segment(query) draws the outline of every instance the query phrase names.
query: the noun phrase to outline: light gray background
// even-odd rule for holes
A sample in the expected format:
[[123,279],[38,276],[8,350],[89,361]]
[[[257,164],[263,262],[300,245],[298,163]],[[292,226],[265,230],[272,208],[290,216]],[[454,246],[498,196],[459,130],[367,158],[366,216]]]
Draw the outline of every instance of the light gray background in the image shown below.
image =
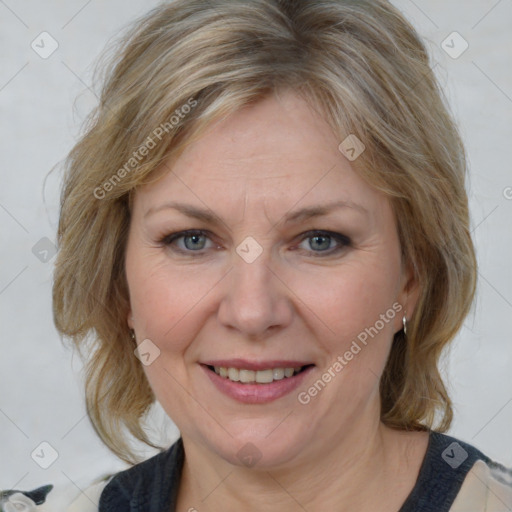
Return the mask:
[[[0,0],[0,130],[0,232],[0,333],[1,339],[0,380],[0,489],[17,488],[28,489],[51,482],[70,495],[78,493],[100,474],[126,467],[100,444],[85,414],[79,358],[62,346],[52,322],[51,301],[52,259],[44,264],[32,251],[44,236],[54,241],[58,216],[59,170],[49,175],[45,187],[43,182],[49,172],[70,150],[79,133],[80,123],[97,101],[91,87],[91,70],[105,43],[129,22],[158,3],[153,1],[91,0]],[[455,421],[450,433],[476,446],[492,457],[512,467],[512,270],[512,131],[512,0],[430,0],[426,1],[394,0],[428,42],[441,81],[461,129],[470,157],[470,194],[473,230],[479,261],[479,287],[475,307],[447,355],[444,366],[455,407]],[[455,60],[442,50],[441,43],[455,30],[470,44],[468,50]],[[56,461],[46,470],[39,467],[30,454],[45,440],[60,454]],[[50,33],[60,46],[48,59],[42,59],[30,46],[44,30]],[[165,438],[166,417],[157,409],[162,439],[173,440],[177,433],[171,426]]]

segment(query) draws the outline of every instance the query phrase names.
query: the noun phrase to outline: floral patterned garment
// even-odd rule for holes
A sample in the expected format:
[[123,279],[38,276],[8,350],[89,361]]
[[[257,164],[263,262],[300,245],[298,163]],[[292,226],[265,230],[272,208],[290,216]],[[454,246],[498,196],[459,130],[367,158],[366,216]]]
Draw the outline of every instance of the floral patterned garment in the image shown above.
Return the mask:
[[6,491],[0,491],[0,512],[39,512],[45,510],[38,506],[45,503],[48,493],[53,489],[53,485],[46,485],[31,491],[12,490]]

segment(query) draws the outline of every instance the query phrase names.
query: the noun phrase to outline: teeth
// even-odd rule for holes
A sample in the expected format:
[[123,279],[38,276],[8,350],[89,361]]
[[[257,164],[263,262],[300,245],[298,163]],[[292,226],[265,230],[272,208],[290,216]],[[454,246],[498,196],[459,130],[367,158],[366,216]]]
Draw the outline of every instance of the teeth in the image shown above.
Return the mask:
[[273,380],[280,380],[284,378],[285,376],[285,370],[282,368],[277,368],[272,370],[273,374]]
[[242,383],[254,382],[255,380],[256,375],[254,374],[257,372],[250,370],[246,370],[242,369],[240,370],[239,371],[239,378]]
[[267,370],[259,371],[255,372],[255,381],[258,383],[271,383],[273,380],[273,372],[272,368]]
[[233,381],[238,382],[240,379],[239,374],[239,370],[235,368],[229,368],[228,371],[228,378]]
[[281,380],[284,378],[289,378],[302,370],[302,367],[288,368],[278,368],[255,371],[251,370],[243,369],[220,367],[214,367],[215,373],[234,382],[249,383],[259,383],[263,384],[270,383],[276,380]]

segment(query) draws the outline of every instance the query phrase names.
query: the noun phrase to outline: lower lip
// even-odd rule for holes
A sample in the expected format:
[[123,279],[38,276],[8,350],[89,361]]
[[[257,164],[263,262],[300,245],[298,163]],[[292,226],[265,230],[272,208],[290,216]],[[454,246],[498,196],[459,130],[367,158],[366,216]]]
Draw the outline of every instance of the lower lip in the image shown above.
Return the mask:
[[217,389],[226,395],[240,402],[248,404],[262,404],[271,402],[284,396],[290,393],[299,387],[308,373],[315,367],[312,366],[307,368],[303,371],[291,377],[288,377],[265,384],[245,384],[238,382],[234,382],[229,379],[220,376],[206,366],[201,364],[201,367],[205,372]]

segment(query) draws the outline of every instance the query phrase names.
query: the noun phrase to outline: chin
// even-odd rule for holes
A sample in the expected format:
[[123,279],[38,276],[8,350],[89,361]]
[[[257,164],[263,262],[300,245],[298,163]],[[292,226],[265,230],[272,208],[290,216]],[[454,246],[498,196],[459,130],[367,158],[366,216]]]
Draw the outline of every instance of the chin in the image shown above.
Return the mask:
[[227,426],[226,429],[231,433],[232,437],[224,431],[220,432],[217,436],[213,436],[209,433],[204,433],[204,445],[211,451],[232,465],[258,470],[275,470],[296,462],[297,458],[304,454],[305,448],[311,444],[311,432],[304,431],[304,425],[295,427],[285,421],[281,425],[273,419],[272,421],[259,421],[256,427],[252,419],[249,426],[244,421],[240,421],[235,428]]

